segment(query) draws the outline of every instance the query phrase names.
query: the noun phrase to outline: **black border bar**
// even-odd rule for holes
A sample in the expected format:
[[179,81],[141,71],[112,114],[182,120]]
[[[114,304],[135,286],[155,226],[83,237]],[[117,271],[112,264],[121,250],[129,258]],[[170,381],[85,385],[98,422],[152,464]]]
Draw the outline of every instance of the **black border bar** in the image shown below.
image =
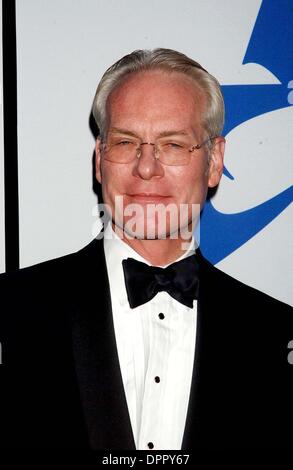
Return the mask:
[[2,0],[2,36],[3,58],[3,120],[4,142],[4,185],[5,207],[5,255],[6,271],[11,271],[19,268],[19,207],[18,184],[18,157],[17,134],[17,61],[16,38],[16,21],[15,0]]

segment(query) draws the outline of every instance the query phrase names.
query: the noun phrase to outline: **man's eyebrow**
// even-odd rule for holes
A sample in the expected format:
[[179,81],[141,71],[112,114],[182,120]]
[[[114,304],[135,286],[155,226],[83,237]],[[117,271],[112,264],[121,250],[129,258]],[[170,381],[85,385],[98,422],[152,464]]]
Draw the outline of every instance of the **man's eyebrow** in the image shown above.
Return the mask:
[[[175,129],[176,130],[168,130],[160,132],[157,137],[158,138],[168,137],[178,135],[188,136],[189,134],[186,130],[182,129],[183,130],[179,130]],[[114,127],[109,130],[109,133],[117,133],[127,135],[134,137],[139,138],[138,134],[135,133],[129,130],[121,128]]]
[[109,129],[109,133],[114,133],[128,135],[133,137],[138,138],[138,135],[131,131],[126,129],[113,127]]
[[166,137],[178,135],[188,136],[190,134],[185,130],[171,130],[167,131],[164,131],[160,133],[159,133],[158,137]]

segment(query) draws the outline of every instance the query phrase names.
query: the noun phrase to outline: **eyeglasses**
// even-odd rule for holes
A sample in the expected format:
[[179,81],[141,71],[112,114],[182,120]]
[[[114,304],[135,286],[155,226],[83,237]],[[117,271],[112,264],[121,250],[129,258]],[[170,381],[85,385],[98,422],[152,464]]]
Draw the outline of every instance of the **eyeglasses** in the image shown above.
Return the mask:
[[161,163],[165,165],[175,166],[188,165],[190,162],[192,152],[200,149],[206,144],[217,137],[212,137],[205,140],[200,144],[193,145],[191,148],[186,144],[168,140],[156,143],[146,142],[139,142],[137,139],[125,138],[118,137],[120,138],[112,138],[107,142],[102,144],[102,148],[104,151],[104,158],[109,161],[122,164],[129,163],[135,159],[140,157],[142,153],[142,146],[149,145],[153,146],[154,157],[160,160]]

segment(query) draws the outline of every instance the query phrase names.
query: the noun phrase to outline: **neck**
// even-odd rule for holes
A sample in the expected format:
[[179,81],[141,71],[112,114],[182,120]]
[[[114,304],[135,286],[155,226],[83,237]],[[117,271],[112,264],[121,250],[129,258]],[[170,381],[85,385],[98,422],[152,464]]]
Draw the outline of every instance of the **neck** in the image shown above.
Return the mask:
[[155,266],[163,266],[173,262],[181,256],[189,247],[192,239],[191,235],[188,239],[179,238],[173,239],[166,237],[166,239],[139,239],[129,238],[119,226],[112,224],[112,228],[122,241],[126,243],[141,256],[150,263]]

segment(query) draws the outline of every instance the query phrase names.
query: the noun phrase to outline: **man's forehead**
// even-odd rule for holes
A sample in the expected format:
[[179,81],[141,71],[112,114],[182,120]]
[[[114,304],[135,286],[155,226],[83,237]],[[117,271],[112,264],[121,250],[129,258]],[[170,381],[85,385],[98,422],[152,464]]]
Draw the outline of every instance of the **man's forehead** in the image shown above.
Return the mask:
[[204,93],[196,81],[192,78],[180,72],[168,72],[161,70],[149,70],[130,74],[125,78],[113,89],[108,98],[108,102],[112,103],[116,101],[124,101],[131,98],[135,99],[139,98],[143,101],[154,98],[159,95],[160,101],[164,99],[164,97],[168,97],[170,101],[178,97],[182,99],[186,98],[190,100],[195,99],[198,101],[204,99]]
[[169,74],[158,71],[150,71],[132,75],[115,89],[110,95],[107,104],[107,133],[112,128],[125,130],[139,136],[157,138],[164,134],[176,131],[197,137],[202,129],[202,118],[205,107],[205,98],[203,92],[194,85],[194,81],[180,73]]

